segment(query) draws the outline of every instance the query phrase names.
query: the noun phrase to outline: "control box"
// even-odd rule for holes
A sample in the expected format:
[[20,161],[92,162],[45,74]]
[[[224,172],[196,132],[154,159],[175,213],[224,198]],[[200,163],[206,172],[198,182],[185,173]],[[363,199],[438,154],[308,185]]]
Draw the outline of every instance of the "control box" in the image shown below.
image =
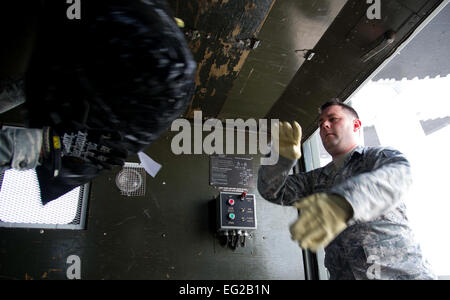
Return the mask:
[[256,199],[254,194],[248,194],[245,192],[241,193],[229,192],[221,192],[218,201],[218,231],[235,230],[253,230],[257,228],[256,212],[255,207],[255,201]]

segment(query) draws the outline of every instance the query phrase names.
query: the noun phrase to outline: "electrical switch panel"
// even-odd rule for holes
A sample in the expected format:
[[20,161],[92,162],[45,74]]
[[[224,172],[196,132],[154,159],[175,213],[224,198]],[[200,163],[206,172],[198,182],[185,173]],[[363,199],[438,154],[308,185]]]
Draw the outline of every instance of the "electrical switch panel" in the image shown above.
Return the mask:
[[218,231],[237,230],[252,230],[257,229],[255,205],[255,195],[244,192],[240,193],[228,192],[221,192],[218,201],[218,215],[219,213],[218,222]]

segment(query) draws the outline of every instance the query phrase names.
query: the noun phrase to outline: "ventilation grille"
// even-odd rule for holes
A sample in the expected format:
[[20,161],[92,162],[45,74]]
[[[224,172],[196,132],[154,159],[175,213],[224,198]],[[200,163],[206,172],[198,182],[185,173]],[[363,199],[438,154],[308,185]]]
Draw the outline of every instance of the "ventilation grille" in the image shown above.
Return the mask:
[[120,191],[122,195],[129,196],[144,196],[146,188],[146,172],[144,168],[140,164],[136,163],[132,163],[126,162],[123,167],[121,171],[117,174],[116,179],[116,184]]
[[0,227],[50,228],[73,229],[84,229],[84,223],[87,203],[88,185],[78,187],[74,189],[44,206],[41,201],[39,185],[36,174],[34,170],[19,171],[10,169],[0,175]]

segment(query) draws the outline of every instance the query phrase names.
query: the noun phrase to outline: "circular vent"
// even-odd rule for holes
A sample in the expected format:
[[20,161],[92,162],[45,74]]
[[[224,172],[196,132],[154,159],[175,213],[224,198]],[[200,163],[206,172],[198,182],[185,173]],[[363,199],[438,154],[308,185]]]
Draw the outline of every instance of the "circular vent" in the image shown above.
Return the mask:
[[141,174],[136,170],[134,170],[130,168],[123,168],[118,174],[116,178],[116,184],[119,189],[124,193],[128,195],[138,191],[141,187],[143,183],[143,179]]

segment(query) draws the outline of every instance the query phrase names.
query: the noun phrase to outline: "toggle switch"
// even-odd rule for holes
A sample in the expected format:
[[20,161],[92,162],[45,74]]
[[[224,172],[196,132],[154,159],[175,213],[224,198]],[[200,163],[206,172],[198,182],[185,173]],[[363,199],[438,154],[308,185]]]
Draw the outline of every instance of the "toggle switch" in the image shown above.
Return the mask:
[[247,195],[247,192],[243,192],[240,199],[242,200],[246,200],[245,199]]

